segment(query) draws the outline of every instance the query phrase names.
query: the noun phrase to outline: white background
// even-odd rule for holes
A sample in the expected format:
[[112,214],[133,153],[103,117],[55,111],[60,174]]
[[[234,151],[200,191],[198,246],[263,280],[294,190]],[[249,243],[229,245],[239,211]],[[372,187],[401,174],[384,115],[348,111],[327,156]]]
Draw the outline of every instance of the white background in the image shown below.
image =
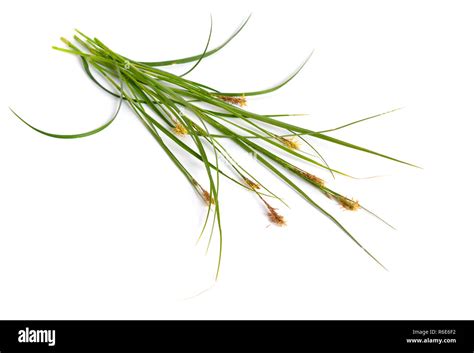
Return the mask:
[[[472,38],[474,31],[470,2],[401,1],[237,1],[18,1],[1,3],[0,165],[0,319],[472,319],[474,315],[472,206],[471,123],[474,116],[474,54]],[[40,135],[19,122],[8,110],[9,105],[36,126],[56,133],[75,133],[92,129],[106,121],[117,103],[87,80],[76,58],[51,50],[61,36],[72,37],[74,27],[99,38],[118,52],[139,60],[166,60],[201,52],[207,37],[210,12],[214,19],[213,47],[228,37],[249,13],[254,13],[247,27],[228,47],[203,62],[190,78],[223,90],[239,91],[265,88],[282,80],[298,66],[313,48],[316,52],[298,77],[280,91],[249,101],[248,109],[263,113],[310,113],[292,120],[317,131],[398,107],[405,109],[332,135],[422,166],[420,170],[314,140],[331,165],[357,176],[385,175],[381,178],[354,180],[338,177],[334,182],[326,172],[305,166],[326,179],[331,187],[357,199],[398,227],[395,232],[366,214],[344,212],[304,185],[314,198],[335,215],[390,271],[383,271],[328,220],[270,174],[246,159],[245,164],[290,204],[291,210],[275,204],[288,220],[287,228],[270,227],[264,210],[254,196],[225,181],[220,190],[225,243],[220,281],[213,281],[217,257],[215,245],[206,257],[204,243],[194,246],[206,208],[145,129],[129,110],[124,108],[115,122],[102,133],[79,140],[57,140]],[[204,176],[195,160],[188,165],[198,176]],[[235,145],[230,150],[243,158]],[[171,69],[179,73],[190,66]]]

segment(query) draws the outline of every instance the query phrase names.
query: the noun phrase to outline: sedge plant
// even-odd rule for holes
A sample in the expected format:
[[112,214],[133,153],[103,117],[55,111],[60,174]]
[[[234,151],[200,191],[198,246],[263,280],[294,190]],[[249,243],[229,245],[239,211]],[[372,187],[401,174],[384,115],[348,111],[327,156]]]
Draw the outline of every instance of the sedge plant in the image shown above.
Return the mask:
[[[226,46],[244,27],[249,18],[223,43],[209,50],[212,28],[212,21],[206,45],[202,53],[180,59],[151,62],[133,60],[112,50],[97,38],[92,38],[77,30],[72,41],[61,38],[66,47],[52,47],[57,50],[78,56],[87,76],[102,89],[118,99],[118,107],[114,115],[104,125],[84,133],[67,135],[50,133],[34,127],[12,110],[16,117],[35,131],[51,137],[65,139],[81,138],[95,134],[107,128],[117,116],[123,103],[127,104],[208,208],[199,239],[208,231],[208,244],[212,243],[213,233],[218,235],[219,253],[217,263],[216,280],[220,270],[222,254],[223,235],[219,189],[222,178],[228,179],[243,189],[252,192],[265,209],[270,222],[278,226],[284,226],[287,222],[272,202],[284,202],[236,160],[225,145],[223,139],[232,141],[233,145],[251,154],[262,165],[298,194],[309,204],[327,217],[375,262],[384,267],[335,217],[320,206],[302,187],[305,182],[326,197],[337,203],[345,210],[354,211],[361,209],[374,215],[359,202],[343,195],[328,187],[323,179],[297,166],[294,161],[298,160],[317,168],[348,177],[345,173],[330,167],[314,146],[314,141],[323,140],[344,147],[368,153],[397,162],[413,166],[408,163],[348,142],[329,136],[330,132],[389,113],[387,112],[352,122],[348,124],[324,131],[313,131],[297,125],[285,122],[281,118],[292,114],[263,115],[254,113],[244,108],[248,97],[263,95],[277,90],[285,85],[297,75],[309,58],[289,77],[274,87],[258,91],[236,92],[225,92],[191,80],[185,77],[205,58],[216,53]],[[177,148],[186,152],[190,159],[198,159],[207,177],[206,181],[197,180],[186,166],[186,161],[176,155]],[[194,63],[192,67],[180,76],[164,70],[167,65]],[[222,160],[228,165],[228,171],[221,167]],[[304,151],[303,146],[311,152]]]

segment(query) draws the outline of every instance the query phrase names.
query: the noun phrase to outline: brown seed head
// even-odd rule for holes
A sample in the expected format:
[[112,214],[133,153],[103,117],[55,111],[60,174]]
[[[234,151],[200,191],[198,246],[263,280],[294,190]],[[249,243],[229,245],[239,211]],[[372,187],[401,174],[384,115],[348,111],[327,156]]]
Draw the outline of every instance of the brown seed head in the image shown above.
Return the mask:
[[267,214],[271,222],[277,225],[278,226],[285,226],[286,224],[286,222],[283,216],[277,213],[275,208],[269,208],[269,210]]
[[303,177],[312,182],[322,187],[325,185],[325,181],[322,179],[310,173],[300,169],[298,169],[298,173]]
[[281,227],[286,225],[286,222],[283,216],[281,215],[276,211],[277,209],[273,207],[264,200],[263,200],[268,210],[267,215],[269,217],[270,221],[276,225]]
[[243,94],[241,97],[225,96],[218,96],[218,98],[228,103],[235,104],[233,105],[238,105],[241,107],[246,106],[247,102],[246,103],[246,98]]
[[249,179],[245,178],[244,177],[244,181],[251,189],[255,190],[260,189],[260,185]]
[[341,205],[341,207],[347,210],[354,211],[358,210],[360,207],[360,205],[358,201],[347,198],[343,196],[340,196],[336,198],[337,202]]
[[202,195],[204,200],[208,205],[213,204],[215,204],[214,198],[211,197],[208,191],[204,190],[202,190]]

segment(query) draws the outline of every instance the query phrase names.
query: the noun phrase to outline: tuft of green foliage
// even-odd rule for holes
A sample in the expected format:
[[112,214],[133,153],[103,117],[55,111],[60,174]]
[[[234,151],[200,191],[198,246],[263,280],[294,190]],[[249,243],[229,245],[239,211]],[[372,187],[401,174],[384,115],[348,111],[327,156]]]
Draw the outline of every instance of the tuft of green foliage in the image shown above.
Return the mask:
[[[39,133],[52,137],[65,139],[80,138],[96,134],[110,125],[118,115],[123,102],[127,104],[208,207],[206,218],[198,239],[209,230],[208,249],[217,228],[219,247],[216,275],[217,280],[221,265],[223,234],[222,227],[219,188],[221,176],[228,179],[244,189],[253,193],[266,209],[270,221],[279,226],[285,225],[285,220],[269,202],[269,198],[285,203],[281,199],[236,161],[222,143],[222,139],[230,139],[234,144],[252,155],[260,163],[279,178],[311,205],[330,219],[356,244],[381,266],[385,268],[336,218],[324,209],[302,189],[302,185],[289,177],[296,176],[298,180],[309,184],[330,199],[340,204],[343,209],[354,211],[360,208],[374,215],[357,201],[348,198],[327,187],[322,179],[296,166],[290,160],[298,160],[330,172],[333,177],[337,174],[349,177],[346,173],[331,168],[309,140],[324,140],[344,147],[371,154],[408,165],[414,165],[330,136],[327,133],[389,113],[394,110],[359,120],[326,131],[313,131],[278,119],[292,114],[261,115],[242,108],[246,103],[246,97],[261,95],[278,90],[292,80],[301,70],[309,58],[289,77],[276,86],[264,90],[245,92],[224,92],[184,77],[196,68],[203,59],[220,51],[242,30],[251,16],[223,43],[213,49],[209,49],[212,32],[212,19],[208,38],[204,51],[200,54],[180,59],[152,62],[136,61],[113,51],[97,38],[92,38],[77,30],[73,43],[61,37],[66,48],[52,47],[57,50],[78,56],[88,77],[105,91],[118,98],[118,108],[110,120],[96,129],[81,134],[65,135],[49,133],[31,125],[12,110],[21,121]],[[191,157],[200,161],[207,175],[207,185],[203,186],[190,172],[183,161],[175,155],[175,149],[182,149]],[[193,66],[182,75],[173,74],[162,69],[166,66],[193,62]],[[224,161],[229,167],[227,172],[220,167],[219,161]],[[314,155],[301,150],[301,145],[310,148]],[[99,74],[109,87],[94,76]]]

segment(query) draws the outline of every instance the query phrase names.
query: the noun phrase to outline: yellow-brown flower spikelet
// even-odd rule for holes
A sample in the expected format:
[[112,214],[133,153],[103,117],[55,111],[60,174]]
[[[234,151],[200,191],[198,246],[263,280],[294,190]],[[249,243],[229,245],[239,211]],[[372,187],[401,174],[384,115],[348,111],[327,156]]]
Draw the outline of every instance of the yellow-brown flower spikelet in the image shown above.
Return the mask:
[[266,206],[268,210],[267,215],[272,223],[273,223],[278,226],[285,226],[286,224],[286,222],[283,216],[281,215],[276,211],[277,209],[273,207],[264,200],[262,199]]
[[183,136],[187,134],[188,134],[188,132],[186,128],[179,122],[178,121],[173,129],[173,131],[176,135],[181,136]]
[[233,105],[238,105],[241,107],[246,106],[247,103],[246,98],[243,94],[241,97],[227,96],[218,96],[218,98],[228,103],[235,104]]
[[341,207],[347,210],[354,211],[358,210],[360,207],[359,201],[353,200],[343,196],[340,196],[336,198],[337,202],[341,205]]
[[300,144],[297,140],[293,138],[289,138],[281,137],[280,140],[286,147],[297,150],[300,148]]
[[310,173],[303,170],[299,170],[299,174],[305,178],[318,185],[323,187],[325,185],[325,181],[322,179]]
[[251,189],[255,190],[260,189],[260,185],[249,179],[245,178],[244,177],[244,181]]
[[278,226],[285,226],[286,224],[286,222],[283,216],[276,212],[276,209],[270,206],[269,208],[268,206],[268,212],[267,214],[271,222],[277,225]]
[[203,198],[205,202],[209,205],[211,204],[215,204],[214,198],[211,197],[208,191],[204,190],[203,189],[202,194]]

